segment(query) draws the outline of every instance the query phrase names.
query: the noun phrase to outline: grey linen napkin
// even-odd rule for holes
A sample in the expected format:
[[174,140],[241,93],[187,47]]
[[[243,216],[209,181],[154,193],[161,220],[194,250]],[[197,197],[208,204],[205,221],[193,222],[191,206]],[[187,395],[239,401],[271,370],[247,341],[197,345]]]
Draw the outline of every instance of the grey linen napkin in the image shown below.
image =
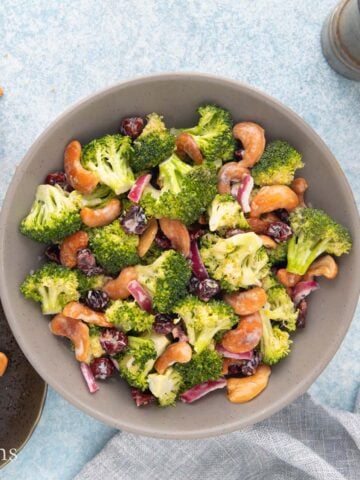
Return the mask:
[[230,434],[202,440],[185,440],[181,441],[147,438],[123,432],[114,436],[100,453],[84,467],[74,480],[103,480],[107,478],[117,480],[253,480],[306,480],[310,479],[329,480],[360,480],[360,394],[354,413],[334,409],[317,404],[309,394],[305,394],[290,405],[270,418],[254,426]]

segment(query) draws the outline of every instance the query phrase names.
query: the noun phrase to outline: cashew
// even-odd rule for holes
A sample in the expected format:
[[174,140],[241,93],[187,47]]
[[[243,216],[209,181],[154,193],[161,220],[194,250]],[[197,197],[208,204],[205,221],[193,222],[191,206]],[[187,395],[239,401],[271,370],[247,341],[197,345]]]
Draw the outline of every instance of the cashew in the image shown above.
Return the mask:
[[5,373],[6,370],[8,366],[8,357],[2,352],[0,352],[0,377],[2,377]]
[[263,246],[267,248],[272,248],[272,249],[277,247],[277,245],[275,241],[270,237],[266,235],[260,234],[259,236],[261,239],[263,243]]
[[104,226],[109,224],[119,216],[121,212],[121,203],[117,198],[112,198],[104,207],[100,208],[94,209],[86,207],[82,208],[80,212],[80,216],[83,223],[87,226],[91,228]]
[[257,346],[260,341],[262,333],[262,322],[259,312],[254,313],[243,317],[236,328],[227,332],[222,339],[222,344],[224,348],[233,353],[243,353],[251,350]]
[[197,221],[200,225],[206,225],[208,222],[208,220],[207,220],[205,215],[200,215],[200,216]]
[[63,310],[62,313],[64,316],[83,321],[92,324],[103,327],[113,327],[113,324],[107,321],[104,313],[94,311],[88,307],[78,302],[73,301],[67,304]]
[[185,159],[187,155],[193,160],[195,164],[203,164],[203,156],[200,149],[197,145],[195,141],[192,136],[187,133],[181,133],[176,139],[176,152],[180,158]]
[[218,173],[218,178],[217,189],[220,194],[231,194],[231,184],[234,182],[240,182],[245,174],[250,174],[249,170],[242,163],[244,162],[228,162],[221,167]]
[[163,354],[156,360],[155,365],[155,369],[159,374],[163,374],[167,368],[175,363],[186,363],[190,361],[192,357],[192,350],[190,346],[187,342],[183,341],[179,341],[168,346]]
[[63,240],[60,246],[60,260],[61,264],[69,268],[74,268],[77,264],[77,254],[78,250],[82,249],[87,247],[89,239],[87,233],[83,231],[79,231],[70,235]]
[[156,219],[153,218],[149,220],[147,227],[144,233],[139,237],[138,252],[139,256],[142,257],[149,251],[156,236],[158,231],[158,224]]
[[251,376],[242,378],[231,378],[227,379],[228,400],[234,403],[244,403],[251,400],[261,393],[266,387],[271,373],[270,367],[266,365],[260,365],[257,370],[255,374]]
[[285,268],[284,268],[277,270],[276,276],[279,282],[286,287],[294,287],[301,279],[302,281],[302,276],[300,275],[288,272]]
[[265,304],[267,300],[267,296],[265,290],[259,287],[255,287],[246,291],[240,292],[236,292],[229,294],[225,294],[223,298],[225,302],[229,304],[234,310],[236,314],[244,316],[253,314],[261,309]]
[[291,210],[297,207],[299,203],[298,197],[295,192],[285,185],[275,185],[271,186],[266,186],[261,188],[254,197],[251,202],[251,208],[250,217],[258,217],[262,214],[268,212],[278,209],[284,208],[288,210]]
[[119,276],[115,279],[111,280],[105,284],[102,290],[107,293],[112,300],[122,299],[126,299],[130,296],[130,292],[128,291],[127,286],[131,280],[137,280],[137,275],[135,267],[126,267],[120,272]]
[[161,218],[159,221],[161,230],[164,234],[171,242],[173,248],[181,253],[186,257],[188,257],[190,253],[190,236],[188,230],[184,224],[178,220],[174,220],[165,218]]
[[305,207],[306,206],[304,200],[304,194],[308,187],[308,184],[305,178],[299,177],[292,181],[291,186],[292,190],[297,194],[299,202],[299,206]]
[[260,159],[264,151],[265,147],[265,138],[264,129],[259,125],[255,123],[251,122],[243,122],[236,124],[233,128],[233,134],[235,138],[241,142],[245,151],[243,155],[243,159],[241,162],[242,166],[250,168],[254,166]]
[[337,276],[338,272],[338,267],[334,259],[330,255],[326,255],[319,258],[312,263],[306,272],[306,276],[323,276],[328,279],[333,279]]
[[75,357],[80,362],[89,362],[91,349],[90,348],[89,327],[79,320],[67,317],[60,313],[58,314],[50,321],[49,326],[51,331],[54,335],[67,337],[71,340],[75,348]]
[[80,161],[81,155],[81,144],[77,141],[73,141],[65,148],[64,161],[64,168],[69,182],[72,187],[81,193],[88,194],[92,192],[96,187],[98,183],[98,178],[96,174],[87,170],[82,166]]

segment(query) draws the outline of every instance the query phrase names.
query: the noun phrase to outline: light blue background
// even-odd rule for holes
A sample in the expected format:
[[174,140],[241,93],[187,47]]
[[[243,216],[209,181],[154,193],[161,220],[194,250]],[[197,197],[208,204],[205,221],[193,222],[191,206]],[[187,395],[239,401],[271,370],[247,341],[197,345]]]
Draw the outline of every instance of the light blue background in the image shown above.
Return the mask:
[[[337,157],[349,180],[358,201],[360,192],[359,150],[360,146],[360,84],[342,78],[330,69],[321,54],[319,38],[322,21],[337,1],[289,0],[156,1],[36,0],[1,0],[0,5],[0,83],[5,89],[5,95],[0,101],[0,196],[2,200],[16,166],[35,139],[54,118],[75,101],[115,82],[139,75],[165,71],[192,70],[215,73],[247,82],[267,92],[288,105],[303,117],[322,137]],[[50,389],[44,413],[35,433],[18,458],[0,472],[0,479],[38,480],[70,479],[80,470],[81,466],[97,452],[115,432],[77,410]],[[351,410],[360,376],[357,347],[360,340],[359,311],[347,336],[335,358],[310,390],[324,403]]]

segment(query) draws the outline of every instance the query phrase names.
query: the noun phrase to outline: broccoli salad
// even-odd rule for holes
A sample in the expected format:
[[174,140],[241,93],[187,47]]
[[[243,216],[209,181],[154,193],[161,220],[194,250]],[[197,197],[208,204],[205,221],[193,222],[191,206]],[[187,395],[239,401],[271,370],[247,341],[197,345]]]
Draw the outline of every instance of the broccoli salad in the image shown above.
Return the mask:
[[352,244],[348,230],[323,211],[305,204],[306,179],[295,175],[304,165],[301,153],[283,139],[266,142],[264,129],[256,123],[244,121],[234,124],[230,112],[215,105],[205,105],[198,108],[199,122],[190,128],[170,129],[159,114],[151,113],[145,117],[128,117],[121,121],[119,133],[109,134],[83,145],[74,139],[65,149],[63,171],[51,172],[37,189],[30,211],[20,224],[20,233],[44,245],[46,262],[27,276],[20,288],[25,297],[39,303],[43,314],[51,316],[49,326],[53,335],[67,337],[89,391],[95,393],[101,382],[115,375],[126,381],[137,407],[156,403],[163,408],[179,401],[191,403],[217,389],[225,389],[230,403],[245,403],[266,389],[273,366],[290,355],[295,332],[305,327],[309,294],[319,288],[316,278],[334,279],[339,271],[334,258],[350,252]]

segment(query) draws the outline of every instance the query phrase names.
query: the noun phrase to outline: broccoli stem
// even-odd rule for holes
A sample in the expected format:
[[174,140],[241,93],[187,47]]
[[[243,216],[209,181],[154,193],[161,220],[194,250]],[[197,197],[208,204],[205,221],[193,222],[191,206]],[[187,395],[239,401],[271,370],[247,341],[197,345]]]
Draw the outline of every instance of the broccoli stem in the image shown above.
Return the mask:
[[298,239],[294,236],[289,240],[288,253],[288,261],[287,265],[286,270],[291,273],[295,273],[300,275],[304,275],[313,261],[320,255],[326,251],[327,244],[327,240],[322,240],[315,244],[310,240],[305,240],[301,235]]

